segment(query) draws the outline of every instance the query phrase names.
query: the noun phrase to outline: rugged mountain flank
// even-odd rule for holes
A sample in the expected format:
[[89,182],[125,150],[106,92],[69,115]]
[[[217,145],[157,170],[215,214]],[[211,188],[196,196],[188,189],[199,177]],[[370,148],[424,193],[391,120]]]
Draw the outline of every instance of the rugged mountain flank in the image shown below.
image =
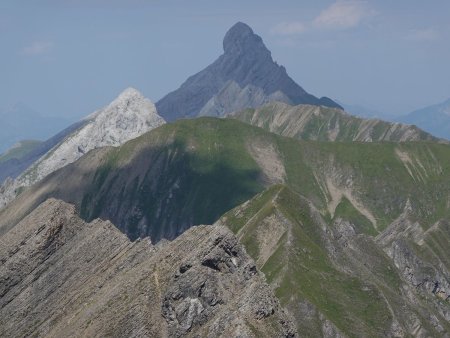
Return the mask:
[[35,183],[56,170],[74,162],[92,149],[107,146],[118,146],[129,140],[137,137],[148,131],[165,123],[164,119],[157,114],[155,106],[139,92],[132,88],[128,88],[106,107],[88,116],[85,122],[80,123],[78,127],[69,134],[64,133],[62,140],[35,162],[23,173],[16,179],[7,181],[0,189],[0,209],[14,198],[20,190]]
[[414,336],[421,337],[438,336],[447,337],[450,329],[450,271],[447,257],[444,253],[450,242],[450,228],[447,221],[437,223],[429,231],[424,231],[420,224],[407,223],[404,212],[389,228],[376,237],[369,235],[367,229],[370,223],[348,200],[341,200],[333,217],[323,217],[310,201],[295,193],[284,185],[273,187],[224,215],[218,223],[230,227],[264,273],[284,306],[295,318],[298,332],[309,337],[363,336],[378,337],[386,336],[395,337]]
[[170,93],[156,103],[158,111],[168,122],[181,118],[187,118],[199,116],[222,116],[233,111],[240,110],[250,107],[256,107],[271,101],[276,100],[292,104],[301,104],[299,103],[337,107],[341,107],[331,100],[325,97],[319,99],[308,93],[291,79],[286,73],[286,69],[273,61],[271,54],[259,36],[254,33],[250,27],[242,22],[238,22],[226,33],[223,43],[224,54],[219,57],[216,61],[203,70],[187,79],[180,88]]
[[255,109],[248,109],[230,114],[229,117],[234,118],[284,136],[305,140],[334,141],[353,141],[366,142],[389,141],[399,142],[412,141],[428,141],[445,142],[421,130],[415,126],[398,123],[391,123],[376,119],[363,119],[348,114],[340,109],[321,106],[303,105],[291,106],[281,102],[273,102]]
[[97,217],[110,220],[132,240],[149,235],[153,243],[164,245],[166,239],[182,238],[195,224],[210,224],[218,220],[233,230],[264,273],[284,306],[296,320],[298,333],[307,336],[445,336],[449,329],[450,302],[448,248],[450,244],[449,228],[450,212],[450,145],[431,142],[323,142],[303,141],[277,135],[234,119],[200,118],[179,121],[159,127],[119,147],[107,147],[91,151],[77,161],[51,174],[35,185],[24,191],[0,213],[0,235],[5,236],[15,230],[19,222],[50,196],[75,204],[76,212],[86,221],[94,221]]
[[96,220],[88,224],[79,219],[73,206],[57,200],[50,199],[37,208],[25,219],[1,238],[0,259],[0,335],[11,337],[31,336],[44,337],[79,336],[148,336],[195,336],[295,337],[295,330],[253,262],[229,230],[219,226],[200,226],[192,228],[173,241],[154,246],[147,239],[131,242],[109,222]]

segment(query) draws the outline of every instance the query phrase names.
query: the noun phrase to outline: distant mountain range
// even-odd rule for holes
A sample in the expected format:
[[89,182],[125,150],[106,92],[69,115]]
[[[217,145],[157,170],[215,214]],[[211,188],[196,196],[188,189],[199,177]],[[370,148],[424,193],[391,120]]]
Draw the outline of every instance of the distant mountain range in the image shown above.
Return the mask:
[[363,106],[363,105],[345,103],[337,100],[336,102],[338,102],[343,108],[346,112],[352,115],[364,118],[375,119],[379,119],[387,121],[393,121],[395,120],[395,116],[391,114],[379,111],[378,110]]
[[5,152],[0,158],[0,186],[8,177],[14,179],[18,176],[32,164],[63,140],[66,136],[82,126],[87,122],[85,121],[80,121],[71,125],[45,141],[41,142],[35,141],[22,141]]
[[402,116],[380,112],[360,105],[353,105],[344,103],[337,101],[343,107],[345,111],[353,115],[365,118],[375,118],[387,121],[396,122],[413,125],[431,134],[436,137],[450,140],[450,98],[444,102],[416,110],[408,114]]
[[0,163],[4,163],[13,160],[17,160],[15,161],[22,159],[39,146],[42,142],[43,141],[33,140],[24,140],[17,143],[10,148],[2,154],[0,154]]
[[275,100],[291,104],[305,104],[320,105],[340,108],[339,104],[326,97],[318,98],[308,93],[288,76],[285,68],[274,62],[269,51],[259,36],[255,34],[249,26],[239,21],[226,34],[223,41],[224,54],[219,57],[216,61],[203,70],[187,79],[180,88],[168,94],[156,103],[157,111],[168,121],[173,121],[179,118],[190,118],[198,116],[223,116],[230,112],[251,107],[256,107]]
[[450,141],[450,98],[444,102],[417,110],[410,113],[397,119],[400,122],[416,125],[422,129],[438,137],[444,138]]
[[4,152],[11,147],[20,141],[25,140],[45,140],[59,131],[69,124],[68,120],[63,118],[43,116],[24,104],[19,103],[7,110],[0,112],[0,154]]

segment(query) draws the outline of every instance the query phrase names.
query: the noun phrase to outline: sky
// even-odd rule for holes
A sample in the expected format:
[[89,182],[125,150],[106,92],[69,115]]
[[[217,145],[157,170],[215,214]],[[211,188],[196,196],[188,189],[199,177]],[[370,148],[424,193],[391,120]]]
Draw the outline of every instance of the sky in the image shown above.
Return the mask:
[[222,52],[222,40],[227,30],[238,21],[246,22],[264,41],[275,61],[285,66],[289,75],[307,91],[317,96],[327,96],[345,103],[361,105],[383,112],[398,115],[450,98],[450,19],[450,1],[385,0],[369,1],[348,0],[320,1],[282,0],[275,1],[255,0],[238,1],[188,0],[1,0],[0,6],[0,111],[4,111],[19,101],[44,115],[61,117],[76,120],[109,103],[123,90],[130,86],[135,87],[154,102],[181,85],[185,79],[212,63]]

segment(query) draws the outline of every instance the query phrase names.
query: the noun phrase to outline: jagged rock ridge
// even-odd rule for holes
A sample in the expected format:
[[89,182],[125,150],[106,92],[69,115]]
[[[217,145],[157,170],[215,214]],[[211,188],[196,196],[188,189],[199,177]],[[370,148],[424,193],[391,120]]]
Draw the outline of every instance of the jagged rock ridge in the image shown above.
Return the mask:
[[117,146],[165,123],[164,119],[157,114],[154,104],[135,89],[129,87],[107,106],[91,114],[73,130],[68,134],[64,134],[64,138],[56,145],[48,151],[15,180],[7,180],[0,189],[0,209],[16,196],[19,188],[30,186],[56,170],[74,162],[92,149],[107,146]]
[[0,254],[0,337],[35,336],[40,337],[85,336],[106,336],[119,337],[142,336],[161,337],[198,336],[295,337],[295,330],[271,290],[257,270],[254,263],[230,231],[221,226],[201,226],[192,228],[174,241],[154,246],[147,239],[131,242],[109,222],[96,220],[88,224],[79,219],[73,206],[51,198],[37,208],[23,221],[2,237]]
[[222,116],[233,111],[261,105],[274,100],[283,101],[290,104],[306,104],[321,105],[340,108],[340,106],[326,97],[319,99],[308,93],[291,79],[286,73],[286,69],[273,61],[271,54],[259,36],[254,33],[250,27],[242,22],[238,22],[226,33],[223,43],[224,54],[219,57],[214,63],[198,73],[190,77],[175,91],[167,95],[156,103],[158,111],[167,121],[172,121],[178,118],[194,117],[198,115]]

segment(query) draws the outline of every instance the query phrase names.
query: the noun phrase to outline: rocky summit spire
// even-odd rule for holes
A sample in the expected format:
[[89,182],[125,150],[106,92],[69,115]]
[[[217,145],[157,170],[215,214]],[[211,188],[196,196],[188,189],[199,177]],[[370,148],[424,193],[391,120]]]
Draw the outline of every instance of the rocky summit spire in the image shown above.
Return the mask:
[[156,103],[158,111],[168,122],[181,118],[201,116],[205,115],[214,116],[223,116],[231,112],[249,108],[254,108],[272,101],[279,101],[294,105],[301,104],[321,105],[340,108],[338,104],[327,98],[318,98],[308,93],[288,76],[285,68],[274,62],[269,51],[259,36],[245,23],[239,22],[231,27],[225,35],[223,42],[224,53],[213,63],[198,73],[188,78],[184,84],[177,90],[167,95]]
[[262,38],[254,33],[252,29],[246,24],[241,22],[238,22],[229,29],[224,38],[223,43],[223,47],[225,55],[231,55],[236,56],[246,54],[257,55],[261,56],[270,57],[271,54],[264,44]]

